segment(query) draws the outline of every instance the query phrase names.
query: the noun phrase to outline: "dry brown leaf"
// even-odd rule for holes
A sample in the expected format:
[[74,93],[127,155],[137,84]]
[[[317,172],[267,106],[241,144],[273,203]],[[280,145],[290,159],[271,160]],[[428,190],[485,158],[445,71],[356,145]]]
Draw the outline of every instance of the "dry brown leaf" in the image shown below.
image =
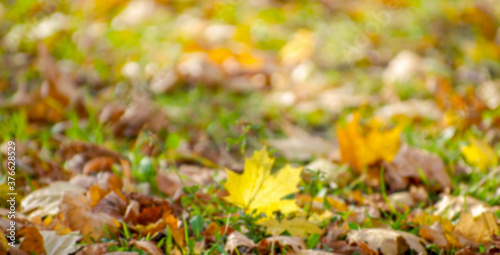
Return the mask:
[[94,213],[103,212],[117,219],[123,219],[127,206],[127,203],[125,199],[124,201],[123,195],[116,194],[118,193],[114,191],[112,191],[105,196],[92,208],[92,212]]
[[130,201],[126,209],[124,216],[124,220],[125,222],[129,222],[133,224],[137,224],[137,220],[138,216],[140,213],[140,207],[139,203],[135,200],[130,200]]
[[49,186],[35,191],[30,194],[24,198],[21,202],[21,212],[26,213],[30,213],[31,217],[39,215],[43,216],[50,215],[56,215],[63,196],[67,192],[82,193],[86,191],[79,187],[68,182],[52,182]]
[[231,253],[235,250],[237,249],[237,247],[243,246],[251,249],[255,247],[255,243],[250,239],[241,233],[237,231],[233,231],[228,237],[225,246],[225,250]]
[[260,253],[268,253],[273,248],[280,247],[280,250],[286,250],[287,253],[296,254],[307,247],[301,237],[279,236],[275,236],[273,237],[269,237],[261,241],[257,244],[257,248]]
[[479,244],[485,244],[492,241],[492,236],[500,232],[500,228],[497,222],[497,219],[493,213],[489,211],[484,212],[476,216],[472,213],[463,212],[460,216],[460,222],[456,225],[454,233],[458,238],[459,240],[464,246],[467,245],[477,246]]
[[377,229],[373,228],[371,229],[364,229],[357,231],[352,231],[348,233],[347,240],[351,243],[366,243],[371,250],[376,251],[381,250],[383,254],[390,255],[395,255],[403,253],[409,250],[410,248],[420,254],[427,254],[427,253],[424,247],[421,243],[421,239],[415,235],[401,231],[386,229]]
[[387,183],[391,188],[393,190],[399,190],[406,189],[409,185],[409,179],[415,179],[420,180],[419,168],[421,169],[429,181],[436,184],[438,189],[442,189],[451,187],[451,180],[446,171],[445,166],[442,160],[439,156],[429,153],[423,150],[411,147],[405,143],[400,149],[392,161],[393,162],[385,162],[386,169],[385,176]]
[[43,255],[47,254],[46,250],[45,249],[43,236],[39,232],[38,228],[34,227],[26,227],[17,234],[25,236],[21,243],[19,248],[23,251],[30,253],[38,254]]
[[162,251],[154,242],[150,241],[134,241],[130,243],[139,249],[144,251],[148,254],[153,255],[162,255],[163,253]]
[[[83,195],[69,192],[64,195],[60,205],[60,211],[62,215],[62,222],[72,230],[78,231],[83,235],[88,235],[95,239],[103,238],[104,232],[103,227],[107,227],[111,232],[116,231],[116,228],[119,227],[119,223],[111,216],[102,212],[94,213],[92,211],[91,202]],[[90,240],[87,236],[84,240]]]
[[436,222],[431,226],[427,226],[425,225],[420,228],[418,234],[420,236],[426,240],[433,244],[435,244],[442,248],[446,248],[448,246],[448,242],[443,232],[442,227],[438,222]]

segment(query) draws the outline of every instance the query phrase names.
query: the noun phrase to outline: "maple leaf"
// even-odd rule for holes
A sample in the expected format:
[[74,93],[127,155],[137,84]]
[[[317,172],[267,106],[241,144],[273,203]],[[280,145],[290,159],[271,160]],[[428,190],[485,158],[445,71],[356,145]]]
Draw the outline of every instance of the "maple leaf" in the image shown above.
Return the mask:
[[255,210],[259,213],[265,213],[268,217],[275,211],[279,210],[284,213],[295,211],[299,209],[294,200],[281,200],[285,196],[297,192],[298,190],[297,186],[300,180],[300,174],[303,167],[294,168],[287,165],[274,174],[271,174],[271,169],[275,159],[269,156],[265,147],[262,150],[254,152],[253,157],[245,159],[245,166],[242,174],[238,174],[226,168],[227,176],[227,181],[224,186],[229,192],[229,196],[225,197],[226,200],[244,209],[247,213],[251,213]]
[[402,130],[402,126],[398,126],[390,130],[380,131],[381,124],[373,120],[369,123],[367,133],[363,134],[360,128],[359,122],[360,118],[360,112],[355,112],[353,118],[345,127],[339,126],[337,128],[337,132],[340,148],[342,161],[348,164],[360,172],[363,168],[380,160],[391,162],[398,152],[400,145],[400,141],[399,137]]
[[471,165],[477,166],[481,171],[485,171],[492,166],[496,166],[498,161],[497,156],[495,150],[488,145],[484,140],[480,140],[472,138],[470,140],[470,145],[461,147],[462,154],[463,154],[467,162]]

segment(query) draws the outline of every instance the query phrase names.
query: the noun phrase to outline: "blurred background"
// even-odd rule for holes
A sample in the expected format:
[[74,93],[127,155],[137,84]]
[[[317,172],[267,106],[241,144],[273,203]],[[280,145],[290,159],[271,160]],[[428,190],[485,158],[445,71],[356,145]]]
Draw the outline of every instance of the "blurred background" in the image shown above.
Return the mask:
[[[290,160],[305,160],[316,154],[336,159],[339,155],[330,149],[335,139],[334,123],[353,110],[361,107],[371,115],[389,121],[399,118],[418,120],[420,125],[462,128],[482,121],[479,108],[497,109],[500,98],[500,2],[493,0],[436,1],[432,0],[274,1],[178,1],[158,0],[104,1],[82,0],[36,0],[16,1],[6,0],[0,4],[1,65],[0,74],[0,111],[2,122],[17,122],[15,130],[11,125],[2,125],[2,139],[42,136],[38,146],[49,151],[59,146],[52,139],[79,139],[115,147],[123,146],[110,141],[112,137],[124,137],[126,145],[133,138],[134,143],[159,141],[178,150],[202,156],[220,164],[237,168],[241,152],[260,147],[265,139]],[[492,112],[488,124],[495,125],[496,114]],[[437,131],[431,129],[421,135],[432,137]],[[331,141],[314,140],[311,133]],[[485,104],[474,104],[476,96]],[[148,146],[150,155],[159,152]],[[419,144],[425,148],[436,146]]]

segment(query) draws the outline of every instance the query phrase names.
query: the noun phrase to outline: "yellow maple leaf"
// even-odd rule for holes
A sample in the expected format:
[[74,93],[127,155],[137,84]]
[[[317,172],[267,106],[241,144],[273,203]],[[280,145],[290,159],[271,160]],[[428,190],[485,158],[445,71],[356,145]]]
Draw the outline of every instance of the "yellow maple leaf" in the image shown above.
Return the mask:
[[274,212],[279,210],[284,213],[288,213],[299,209],[294,200],[282,200],[284,196],[297,192],[298,190],[297,186],[300,180],[300,175],[302,168],[294,168],[287,165],[274,174],[271,174],[271,169],[275,159],[269,156],[265,147],[262,150],[254,152],[254,157],[245,159],[245,166],[242,174],[238,174],[230,170],[226,169],[227,175],[227,181],[224,186],[229,192],[229,196],[225,197],[226,200],[244,209],[248,214],[255,210],[259,213],[264,213],[269,217]]
[[482,171],[486,171],[489,167],[496,166],[498,161],[497,155],[494,149],[487,144],[484,140],[476,139],[471,137],[469,146],[462,146],[461,151],[465,158],[467,162],[471,165],[476,166]]
[[292,219],[284,219],[280,221],[273,219],[263,221],[259,223],[259,224],[267,227],[266,233],[271,235],[276,236],[280,234],[286,230],[293,236],[298,237],[304,237],[308,234],[312,234],[316,233],[319,234],[323,231],[318,227],[318,224],[307,220],[305,217],[296,217]]
[[363,168],[380,160],[391,162],[399,150],[400,144],[400,134],[402,130],[402,126],[398,126],[392,129],[383,131],[380,130],[381,126],[379,122],[372,120],[368,126],[368,130],[364,135],[359,124],[360,116],[359,112],[354,113],[353,119],[344,127],[337,125],[337,134],[339,142],[342,161],[359,171],[363,170]]

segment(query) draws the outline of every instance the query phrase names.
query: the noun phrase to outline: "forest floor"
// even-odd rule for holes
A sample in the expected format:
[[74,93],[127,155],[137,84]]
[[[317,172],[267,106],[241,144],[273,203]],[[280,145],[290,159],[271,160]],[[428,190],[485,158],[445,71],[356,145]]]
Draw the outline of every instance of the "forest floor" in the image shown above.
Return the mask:
[[484,0],[457,0],[450,3],[431,0],[278,1],[177,1],[155,0],[108,1],[82,0],[30,0],[0,2],[0,229],[0,254],[305,254],[500,254],[500,245],[500,47],[500,2]]

